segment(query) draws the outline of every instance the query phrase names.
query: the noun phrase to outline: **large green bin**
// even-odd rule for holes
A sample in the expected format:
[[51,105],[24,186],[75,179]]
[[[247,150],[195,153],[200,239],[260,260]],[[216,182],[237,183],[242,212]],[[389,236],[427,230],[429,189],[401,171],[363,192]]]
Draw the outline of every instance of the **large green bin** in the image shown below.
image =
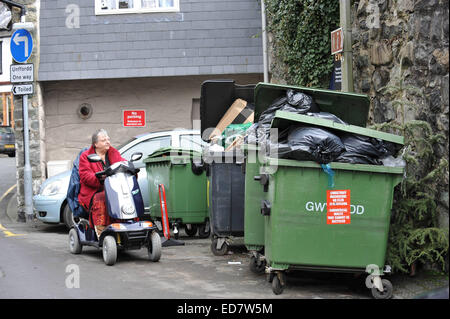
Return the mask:
[[149,190],[150,215],[153,219],[161,221],[161,214],[159,188],[160,183],[164,185],[166,197],[167,211],[169,222],[174,228],[175,237],[178,237],[178,227],[185,227],[186,233],[190,236],[194,236],[198,228],[200,238],[204,238],[209,236],[209,220],[207,204],[207,180],[205,171],[198,164],[201,159],[201,153],[190,150],[168,148],[164,148],[153,153],[145,160]]
[[[268,158],[264,167],[269,180],[266,206],[265,229],[265,255],[270,272],[276,273],[271,284],[275,293],[281,293],[285,282],[284,270],[299,268],[304,269],[353,272],[363,272],[369,269],[378,269],[381,275],[385,266],[385,258],[394,188],[403,178],[404,168],[373,165],[351,164],[334,162],[329,165],[334,172],[334,187],[330,189],[328,176],[320,165],[314,162]],[[338,124],[331,121],[308,116],[278,111],[271,126],[281,130],[292,124],[321,127],[336,133],[341,132],[358,134],[381,139],[399,145],[403,145],[403,137],[351,125]],[[327,224],[327,190],[336,190],[349,191],[347,197],[350,201],[350,224]],[[384,289],[371,289],[375,297],[383,297],[392,293],[392,287],[389,282],[376,276],[374,285],[377,288],[383,285]]]
[[[258,120],[261,113],[271,106],[272,103],[278,98],[286,95],[287,89],[293,89],[298,92],[302,92],[311,96],[322,111],[328,112],[340,117],[348,123],[356,125],[365,126],[368,114],[369,106],[369,100],[366,95],[351,93],[345,93],[334,91],[319,89],[271,84],[267,83],[259,83],[255,89],[255,123]],[[262,202],[266,197],[267,193],[260,184],[265,184],[264,175],[260,175],[260,167],[265,157],[260,153],[261,149],[259,145],[250,145],[243,146],[246,155],[245,198],[245,225],[244,242],[247,248],[252,254],[250,262],[250,269],[257,273],[263,271],[265,266],[264,253],[264,217],[260,212],[264,208]]]
[[[325,173],[323,167],[316,162],[279,159],[269,155],[263,160],[261,178],[265,181],[266,195],[261,202],[261,213],[265,215],[264,228],[264,250],[268,273],[274,293],[281,293],[285,286],[285,270],[298,269],[363,273],[369,270],[376,270],[369,279],[374,297],[385,297],[392,293],[392,285],[380,277],[385,269],[385,258],[394,188],[403,178],[405,168],[331,162],[330,166],[334,173],[334,186],[330,186],[330,176]],[[284,94],[289,87],[310,95],[319,106],[321,111],[330,112],[345,121],[348,125],[336,123],[332,121],[310,116],[278,111],[273,119],[271,127],[282,131],[291,125],[299,125],[320,127],[338,135],[342,133],[352,133],[381,139],[402,146],[404,141],[403,137],[364,128],[366,124],[369,107],[369,99],[365,95],[337,92],[326,90],[276,85],[261,83],[255,89],[255,119],[275,100]],[[327,191],[345,190],[350,199],[350,224],[327,224]]]

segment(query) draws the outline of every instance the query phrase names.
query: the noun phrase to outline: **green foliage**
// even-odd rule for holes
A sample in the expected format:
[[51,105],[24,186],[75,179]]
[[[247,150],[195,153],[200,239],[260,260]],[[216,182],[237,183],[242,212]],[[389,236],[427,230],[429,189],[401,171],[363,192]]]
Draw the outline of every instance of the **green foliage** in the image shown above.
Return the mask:
[[283,77],[287,82],[294,85],[327,87],[333,67],[333,58],[331,54],[331,47],[330,32],[339,27],[339,1],[319,0],[265,0],[268,20],[268,29],[273,35],[274,43],[273,47],[276,59],[284,64],[287,73]]
[[405,136],[405,147],[403,151],[403,158],[406,163],[406,176],[399,189],[395,191],[387,256],[387,263],[391,265],[394,271],[407,272],[413,263],[432,264],[439,266],[444,270],[449,247],[448,232],[438,227],[437,212],[437,206],[439,185],[448,184],[448,161],[444,158],[438,158],[433,148],[436,144],[445,140],[445,136],[441,134],[434,134],[430,124],[424,121],[417,120],[405,121],[405,112],[418,107],[410,101],[412,96],[423,98],[421,91],[411,86],[405,86],[402,79],[398,77],[396,85],[384,87],[380,92],[390,95],[393,100],[392,105],[398,113],[398,120],[373,126],[376,128]]

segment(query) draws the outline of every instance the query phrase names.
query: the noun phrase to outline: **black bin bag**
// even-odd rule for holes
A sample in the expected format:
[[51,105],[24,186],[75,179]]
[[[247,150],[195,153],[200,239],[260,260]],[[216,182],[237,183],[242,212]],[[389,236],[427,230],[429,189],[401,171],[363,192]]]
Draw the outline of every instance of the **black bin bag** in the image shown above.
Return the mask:
[[263,112],[261,114],[258,120],[259,125],[260,129],[264,130],[266,134],[268,134],[272,120],[277,110],[300,114],[313,113],[320,112],[319,108],[311,96],[308,95],[301,92],[297,92],[291,89],[288,89],[285,96],[283,96],[277,99]]
[[392,143],[375,138],[354,134],[345,134],[341,136],[341,140],[345,147],[346,151],[341,154],[335,161],[354,164],[359,164],[382,165],[381,159],[391,155],[395,155],[396,151],[396,146]]
[[324,129],[315,127],[299,127],[293,126],[290,130],[287,140],[290,149],[289,158],[297,160],[311,160],[321,164],[326,164],[335,160],[341,153],[345,151],[345,148],[339,137]]

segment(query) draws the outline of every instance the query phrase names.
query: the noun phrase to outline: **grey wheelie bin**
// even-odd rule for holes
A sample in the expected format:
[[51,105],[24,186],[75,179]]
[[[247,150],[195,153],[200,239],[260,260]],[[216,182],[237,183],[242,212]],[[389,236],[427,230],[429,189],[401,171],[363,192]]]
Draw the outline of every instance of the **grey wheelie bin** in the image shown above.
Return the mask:
[[[245,190],[245,157],[242,151],[231,151],[229,152],[218,152],[204,153],[203,158],[207,170],[208,182],[208,199],[211,230],[211,251],[216,255],[222,255],[226,253],[234,238],[244,236]],[[209,142],[209,134],[217,125],[236,99],[242,99],[249,103],[253,103],[255,85],[236,85],[233,80],[212,80],[203,82],[201,89],[201,95],[200,108],[202,139]],[[255,206],[259,206],[258,201]]]

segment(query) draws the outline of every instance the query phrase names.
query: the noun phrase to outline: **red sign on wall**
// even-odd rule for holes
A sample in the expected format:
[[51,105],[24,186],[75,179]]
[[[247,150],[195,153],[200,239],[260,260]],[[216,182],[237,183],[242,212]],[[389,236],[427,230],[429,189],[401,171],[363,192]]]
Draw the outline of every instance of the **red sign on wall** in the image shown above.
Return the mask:
[[350,205],[350,190],[327,190],[327,224],[350,224],[350,218],[351,214]]
[[126,127],[145,127],[146,123],[145,110],[123,110],[123,126]]
[[343,50],[344,43],[343,32],[342,27],[331,32],[331,54],[333,55],[337,53],[342,52]]

